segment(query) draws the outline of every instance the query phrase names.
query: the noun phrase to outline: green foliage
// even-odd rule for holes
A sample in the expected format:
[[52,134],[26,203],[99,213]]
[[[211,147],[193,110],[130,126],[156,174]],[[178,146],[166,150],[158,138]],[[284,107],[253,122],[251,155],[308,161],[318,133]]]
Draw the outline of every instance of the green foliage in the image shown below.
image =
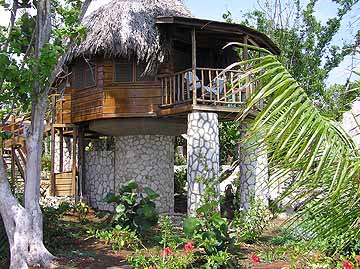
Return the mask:
[[[199,178],[197,180],[202,183],[205,187],[202,199],[202,205],[196,210],[196,217],[189,217],[184,220],[183,227],[184,232],[188,239],[194,242],[199,247],[204,248],[204,256],[202,257],[205,261],[204,268],[219,268],[227,263],[229,259],[224,257],[229,257],[228,250],[233,248],[233,239],[230,234],[230,231],[227,219],[222,217],[219,208],[219,198],[215,188],[216,182]],[[225,263],[221,263],[222,260]]]
[[220,150],[220,163],[223,164],[230,164],[235,160],[236,160],[238,155],[237,150],[238,150],[238,146],[237,146],[240,139],[239,126],[240,125],[236,122],[225,122],[220,124],[219,130]]
[[161,234],[161,239],[160,244],[164,246],[164,249],[167,245],[171,249],[176,249],[181,242],[181,238],[175,234],[170,218],[167,216],[161,216],[160,221],[159,225]]
[[146,249],[147,255],[144,255],[144,251],[138,252],[133,256],[129,256],[127,259],[128,263],[134,267],[134,269],[150,269],[154,268],[159,269],[184,269],[189,268],[195,260],[193,251],[189,251],[184,254],[180,251],[171,251],[171,254],[167,254],[163,251],[158,254],[160,255],[149,255],[149,251]]
[[45,171],[50,171],[51,169],[51,156],[46,154],[43,154],[42,157],[41,161],[42,163],[42,169]]
[[114,219],[115,224],[123,228],[130,228],[131,230],[135,230],[142,233],[150,230],[152,226],[156,225],[158,221],[158,213],[154,201],[160,196],[149,187],[144,187],[142,191],[135,181],[129,181],[120,187],[118,194],[108,193],[104,199],[105,202],[116,205]]
[[[280,48],[281,54],[278,58],[288,71],[304,88],[303,88],[310,98],[319,101],[321,110],[324,114],[338,120],[341,118],[341,113],[349,109],[349,105],[354,101],[354,93],[344,93],[345,86],[335,86],[327,87],[326,82],[330,72],[339,65],[346,56],[354,52],[354,48],[358,41],[359,31],[355,32],[353,40],[349,42],[344,42],[340,43],[336,38],[344,18],[359,1],[357,0],[333,1],[337,3],[332,3],[337,10],[337,14],[333,17],[328,18],[326,22],[322,24],[318,17],[316,7],[318,0],[313,0],[305,2],[298,0],[294,1],[264,0],[259,2],[260,7],[244,14],[241,23],[247,25],[267,34]],[[230,11],[223,13],[223,18],[228,22],[233,23],[232,15]]]
[[86,217],[90,210],[90,207],[84,202],[80,202],[76,203],[73,209],[78,215],[78,217],[81,222],[85,222],[87,221]]
[[114,251],[119,251],[124,249],[137,250],[141,244],[141,240],[138,237],[135,231],[131,231],[129,228],[123,228],[118,225],[115,228],[102,230],[90,230],[87,232],[91,235],[92,235],[101,240],[105,240],[106,244],[112,245],[111,246]]
[[185,189],[187,181],[187,169],[184,167],[181,168],[175,171],[174,176],[174,193],[181,195],[184,195],[185,193]]
[[[314,217],[319,218],[314,222],[309,224],[303,231],[308,237],[325,240],[333,235],[341,234],[343,239],[337,250],[343,249],[353,238],[359,238],[360,232],[357,225],[359,217],[360,207],[357,202],[360,197],[360,183],[358,179],[360,174],[359,152],[355,151],[353,142],[337,123],[322,115],[309,98],[305,91],[278,60],[274,56],[269,54],[259,59],[253,59],[244,64],[252,64],[249,72],[254,74],[252,82],[259,83],[240,118],[245,118],[250,109],[261,100],[265,100],[265,106],[255,119],[245,138],[247,140],[253,137],[263,137],[256,143],[266,143],[269,159],[269,167],[274,183],[287,181],[289,172],[295,180],[289,183],[283,197],[289,197],[292,203],[298,204],[294,219],[309,220]],[[240,78],[240,83],[244,81]]]
[[234,219],[231,225],[233,226],[237,233],[237,237],[238,242],[254,243],[259,239],[268,223],[268,217],[267,219],[268,212],[265,205],[260,201],[257,200],[253,197],[251,201],[249,210],[245,211],[237,211]]

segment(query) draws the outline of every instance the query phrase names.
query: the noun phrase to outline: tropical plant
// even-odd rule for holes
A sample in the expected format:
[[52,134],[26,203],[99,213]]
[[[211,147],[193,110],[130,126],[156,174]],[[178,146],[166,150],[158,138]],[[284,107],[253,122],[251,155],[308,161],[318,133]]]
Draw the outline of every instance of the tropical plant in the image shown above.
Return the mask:
[[142,233],[147,231],[157,224],[158,220],[158,214],[154,200],[160,196],[154,191],[148,187],[141,188],[135,181],[128,181],[119,188],[118,194],[108,193],[104,199],[104,201],[110,204],[115,203],[116,207],[115,208],[114,221],[115,225],[118,225],[123,228],[129,228]]
[[255,197],[251,197],[250,206],[249,210],[245,211],[237,211],[234,219],[231,224],[237,232],[237,237],[236,237],[239,242],[253,243],[259,239],[263,232],[269,219],[268,217],[268,212],[265,205],[260,201],[255,199]]
[[137,250],[141,244],[141,240],[138,237],[135,231],[133,231],[128,228],[123,228],[118,225],[115,228],[102,230],[89,230],[88,233],[93,236],[101,240],[104,240],[107,244],[111,245],[112,249],[116,251],[119,251],[125,248],[126,249]]
[[287,188],[280,198],[289,197],[291,204],[296,205],[297,211],[293,219],[295,224],[316,217],[316,222],[309,223],[301,232],[311,239],[326,239],[336,236],[342,235],[343,240],[336,250],[340,250],[352,240],[359,238],[360,234],[359,224],[360,214],[360,179],[360,154],[355,149],[354,144],[339,124],[322,115],[313,104],[306,92],[279,61],[276,57],[266,50],[233,42],[231,45],[245,46],[259,52],[262,56],[245,61],[235,63],[228,68],[240,67],[246,71],[238,77],[237,87],[248,87],[247,80],[252,84],[257,85],[245,109],[238,118],[241,121],[259,104],[264,102],[264,106],[258,113],[247,133],[244,140],[259,137],[257,144],[266,143],[269,159],[269,170],[276,182],[281,183],[288,180],[290,171],[293,176],[294,180],[290,181]]

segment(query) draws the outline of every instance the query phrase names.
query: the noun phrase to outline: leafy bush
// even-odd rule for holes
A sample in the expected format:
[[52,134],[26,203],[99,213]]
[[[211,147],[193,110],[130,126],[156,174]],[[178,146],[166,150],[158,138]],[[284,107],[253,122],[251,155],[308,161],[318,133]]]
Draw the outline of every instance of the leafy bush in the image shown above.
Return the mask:
[[218,194],[212,184],[213,181],[206,180],[199,178],[197,180],[205,185],[205,188],[202,202],[202,206],[197,209],[196,213],[196,217],[189,217],[184,220],[183,226],[184,232],[188,239],[195,242],[198,247],[204,249],[203,256],[198,258],[205,263],[205,268],[219,268],[224,265],[230,263],[229,259],[230,255],[228,252],[233,246],[233,239],[231,235],[227,219],[222,217],[219,211],[219,199]]
[[238,241],[240,241],[248,243],[252,243],[258,240],[262,234],[265,227],[268,222],[266,206],[260,201],[257,201],[254,197],[250,203],[250,208],[246,211],[239,211],[235,213],[235,217],[231,225],[236,229],[237,233],[237,237]]
[[86,217],[90,210],[90,208],[86,203],[82,202],[79,202],[75,204],[74,209],[73,207],[74,212],[78,213],[78,217],[81,222],[83,223],[87,221],[86,218]]
[[123,228],[128,228],[132,230],[135,230],[141,233],[145,232],[151,229],[151,227],[156,225],[158,221],[158,213],[154,201],[160,196],[149,187],[145,187],[141,191],[136,181],[129,181],[120,187],[118,195],[112,193],[108,193],[105,198],[104,201],[110,204],[115,203],[116,205],[114,219],[115,226],[116,224]]
[[131,231],[131,230],[127,228],[123,228],[118,225],[115,228],[107,230],[90,230],[87,232],[91,235],[93,235],[98,239],[106,241],[106,243],[111,245],[113,250],[120,250],[124,249],[124,248],[133,250],[137,250],[141,244],[141,240],[138,237],[135,231]]
[[174,192],[180,195],[182,195],[185,193],[185,189],[187,181],[187,168],[186,170],[185,166],[174,172]]
[[165,249],[166,245],[172,249],[176,249],[177,247],[181,242],[181,241],[180,237],[175,234],[170,218],[167,216],[163,216],[160,218],[160,222],[159,224],[161,235],[161,239],[160,244],[164,246]]
[[146,249],[144,250],[148,254],[144,256],[144,251],[137,252],[134,256],[129,256],[127,260],[130,265],[134,266],[134,269],[169,269],[184,269],[188,268],[193,264],[195,260],[194,255],[194,247],[190,242],[184,246],[184,251],[177,250],[173,250],[169,247],[165,247],[158,255],[149,255],[150,252]]

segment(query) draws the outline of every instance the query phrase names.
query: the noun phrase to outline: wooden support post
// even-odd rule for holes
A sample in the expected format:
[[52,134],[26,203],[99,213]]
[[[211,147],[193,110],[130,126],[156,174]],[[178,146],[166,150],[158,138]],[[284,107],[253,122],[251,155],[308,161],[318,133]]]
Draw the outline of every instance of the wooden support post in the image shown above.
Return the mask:
[[63,172],[63,168],[64,152],[64,143],[63,128],[60,128],[59,131],[59,172]]
[[56,132],[54,125],[56,122],[56,96],[52,94],[51,99],[51,137],[50,146],[51,158],[50,177],[50,194],[55,197],[56,191],[56,187],[55,168],[55,152],[56,148],[55,143],[55,130]]
[[51,130],[51,159],[50,178],[50,192],[52,196],[55,196],[56,181],[55,176],[55,149],[56,151],[55,142],[55,129],[52,125]]
[[[245,101],[249,100],[251,93],[250,94],[251,89],[250,84],[247,88],[246,86],[245,99]],[[248,49],[249,48],[245,47],[243,49],[243,59],[244,61],[248,60],[249,56],[248,53]],[[248,43],[248,37],[249,36],[245,35],[243,44],[244,43],[246,46]],[[245,84],[246,83],[248,84],[250,80],[250,79],[247,75]],[[247,71],[247,67],[245,64],[245,72]]]
[[196,32],[195,28],[193,28],[191,33],[192,45],[192,86],[193,90],[192,95],[193,101],[193,105],[196,105],[197,103],[197,91],[196,82],[197,84],[196,77],[196,69],[197,65],[196,58]]
[[11,186],[13,189],[14,191],[16,184],[16,172],[15,167],[16,165],[15,160],[16,162],[15,157],[15,147],[13,144],[11,147]]
[[85,145],[84,136],[84,131],[83,127],[79,127],[78,134],[78,195],[77,193],[78,200],[82,201],[83,200],[84,192],[84,150]]
[[77,172],[76,159],[77,154],[76,150],[77,140],[77,127],[74,127],[73,130],[72,149],[72,183],[71,192],[73,197],[76,197],[76,190],[77,192],[76,183],[76,176]]

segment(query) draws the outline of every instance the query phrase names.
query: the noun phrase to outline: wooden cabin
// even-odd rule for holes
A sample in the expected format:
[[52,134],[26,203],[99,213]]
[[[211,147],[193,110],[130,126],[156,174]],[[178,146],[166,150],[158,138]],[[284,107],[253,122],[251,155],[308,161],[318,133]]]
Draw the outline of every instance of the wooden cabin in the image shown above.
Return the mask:
[[215,178],[219,172],[218,122],[232,120],[241,110],[252,89],[252,85],[231,87],[236,84],[235,80],[244,70],[226,68],[231,64],[255,56],[260,52],[244,48],[224,47],[231,42],[238,42],[266,49],[275,54],[279,54],[279,48],[264,34],[242,25],[195,18],[179,0],[138,1],[132,0],[115,0],[91,13],[84,21],[88,35],[73,51],[66,69],[68,73],[63,75],[52,98],[52,106],[56,108],[46,131],[51,140],[51,195],[73,195],[86,199],[93,207],[110,210],[101,200],[108,191],[115,191],[123,182],[132,179],[151,187],[160,194],[158,205],[161,212],[172,212],[174,205],[173,193],[174,183],[174,137],[187,133],[188,177],[188,210],[192,213],[198,204],[203,186],[195,181],[195,177]]

